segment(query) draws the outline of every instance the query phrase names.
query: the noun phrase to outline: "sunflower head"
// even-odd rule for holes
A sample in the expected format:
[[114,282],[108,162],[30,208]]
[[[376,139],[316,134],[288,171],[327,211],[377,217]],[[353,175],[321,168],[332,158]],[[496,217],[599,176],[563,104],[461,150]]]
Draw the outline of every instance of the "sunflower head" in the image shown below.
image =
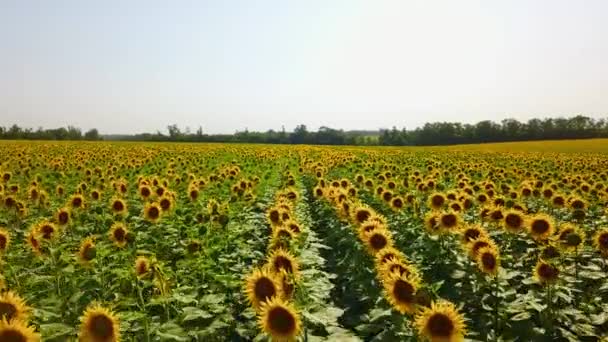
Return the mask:
[[125,246],[128,243],[127,236],[129,233],[125,224],[120,222],[116,222],[111,226],[109,234],[110,240],[112,240],[117,247],[121,248]]
[[16,320],[9,321],[2,319],[0,322],[0,341],[15,342],[37,342],[41,341],[39,334],[35,332],[35,328],[27,325],[26,321]]
[[60,226],[64,226],[69,224],[71,219],[71,211],[66,207],[65,207],[58,210],[55,215],[56,221]]
[[58,232],[56,225],[48,221],[44,221],[40,223],[35,228],[38,235],[45,240],[50,240],[56,237]]
[[259,320],[259,323],[263,331],[270,336],[271,336],[273,341],[295,341],[301,330],[301,321],[297,311],[295,309],[290,303],[286,302],[279,298],[276,297],[262,304]]
[[521,212],[513,209],[504,213],[503,225],[506,230],[515,233],[522,231],[525,226],[525,219]]
[[464,317],[459,313],[452,302],[443,301],[441,302],[433,302],[430,307],[424,308],[416,315],[414,324],[418,332],[419,337],[429,341],[451,342],[462,341],[466,333],[466,327]]
[[375,255],[383,249],[392,246],[392,238],[391,234],[388,230],[384,229],[376,229],[365,236],[364,242],[367,247],[370,254]]
[[10,234],[8,230],[4,228],[0,228],[0,253],[4,253],[8,249],[10,242]]
[[85,265],[90,263],[96,256],[96,248],[93,237],[86,237],[81,243],[78,254],[78,259]]
[[160,218],[161,216],[162,210],[159,204],[157,203],[149,203],[145,205],[144,210],[144,218],[148,221],[153,223],[157,222]]
[[593,243],[595,247],[602,255],[607,256],[608,256],[608,229],[604,228],[605,229],[600,230],[595,234],[593,239]]
[[534,275],[537,280],[543,285],[550,284],[556,282],[560,273],[558,268],[553,264],[540,259],[537,263],[534,269]]
[[173,201],[171,197],[167,196],[164,196],[160,198],[158,202],[163,212],[166,212],[171,210],[173,206]]
[[425,215],[424,221],[427,232],[432,235],[436,235],[441,233],[443,232],[441,228],[439,223],[440,215],[438,212],[430,211]]
[[268,257],[268,263],[272,272],[279,274],[284,271],[295,276],[299,276],[299,265],[296,258],[292,254],[286,250],[281,248],[279,248],[272,251]]
[[358,206],[352,210],[352,217],[353,221],[357,224],[361,224],[368,220],[374,213],[371,208],[368,207],[364,205],[362,206]]
[[459,227],[461,220],[460,216],[455,212],[453,210],[449,210],[451,211],[444,212],[440,214],[439,219],[439,226],[446,231],[454,231]]
[[471,242],[481,237],[487,237],[488,235],[484,228],[480,225],[476,224],[475,225],[471,225],[461,230],[461,242],[465,245],[469,244]]
[[139,278],[143,278],[149,275],[152,268],[151,262],[147,257],[143,256],[138,256],[135,261],[134,266],[134,271],[137,277]]
[[127,211],[127,205],[125,201],[121,198],[114,197],[110,202],[110,207],[113,213],[117,215],[124,215]]
[[120,341],[120,335],[118,318],[114,314],[112,311],[98,304],[91,304],[80,318],[81,324],[79,336],[82,341],[102,342],[115,342]]
[[446,202],[446,198],[444,194],[440,193],[432,193],[428,198],[428,205],[430,208],[437,209],[441,209],[444,205]]
[[419,286],[419,283],[417,279],[413,277],[409,277],[395,273],[387,275],[383,281],[385,296],[394,309],[403,314],[413,314],[416,308],[416,293]]
[[256,310],[261,308],[262,304],[273,298],[281,295],[281,283],[277,277],[276,273],[273,273],[263,267],[262,269],[255,269],[247,278],[245,282],[245,292],[250,303]]
[[15,293],[11,291],[8,291],[0,294],[0,320],[13,321],[15,320],[20,321],[27,321],[29,317],[30,311],[29,307],[25,303],[25,302],[20,296]]
[[70,200],[69,204],[71,208],[76,209],[84,208],[85,205],[84,198],[82,195],[83,194],[74,194],[70,199]]
[[498,272],[500,264],[500,260],[498,250],[490,246],[486,247],[482,247],[477,253],[477,260],[478,267],[482,272],[492,276],[495,276]]
[[36,230],[31,228],[26,237],[26,242],[34,253],[37,255],[41,255],[42,253],[42,245],[40,240],[38,239]]
[[467,246],[469,256],[474,260],[477,260],[479,253],[481,249],[485,248],[498,249],[493,241],[493,240],[486,236],[480,236],[480,237],[470,242]]
[[544,214],[538,214],[528,219],[528,231],[531,236],[536,240],[541,241],[547,240],[553,233],[554,229],[554,223],[553,219],[549,216]]

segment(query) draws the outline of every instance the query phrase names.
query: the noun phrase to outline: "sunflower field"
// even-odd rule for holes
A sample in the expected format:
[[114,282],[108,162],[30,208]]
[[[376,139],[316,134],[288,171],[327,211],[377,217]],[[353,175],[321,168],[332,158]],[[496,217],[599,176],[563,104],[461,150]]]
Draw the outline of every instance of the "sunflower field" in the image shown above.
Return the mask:
[[543,152],[526,151],[523,143],[519,149],[465,148],[387,148],[95,142],[1,142],[0,165],[0,341],[464,341],[604,341],[608,339],[608,156],[602,152],[558,151],[542,146]]

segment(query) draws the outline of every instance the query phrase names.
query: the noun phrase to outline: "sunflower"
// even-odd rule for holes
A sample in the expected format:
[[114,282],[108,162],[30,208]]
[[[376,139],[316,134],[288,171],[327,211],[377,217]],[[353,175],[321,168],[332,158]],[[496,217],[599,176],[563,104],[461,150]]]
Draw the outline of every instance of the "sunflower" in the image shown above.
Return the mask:
[[71,213],[69,208],[65,207],[64,208],[60,208],[56,213],[55,217],[56,221],[60,226],[64,226],[69,224],[71,219]]
[[477,254],[477,262],[479,269],[483,272],[492,276],[494,276],[497,274],[500,263],[500,259],[499,254],[497,249],[489,246],[480,248]]
[[397,249],[391,246],[382,249],[375,255],[377,267],[380,268],[387,263],[393,259],[400,260],[400,261],[405,259],[405,258],[401,252]]
[[118,319],[110,309],[105,308],[98,304],[91,304],[80,318],[81,324],[79,336],[81,342],[115,342],[120,341],[120,335]]
[[138,256],[135,261],[134,265],[134,269],[135,273],[138,278],[143,278],[147,276],[150,272],[151,268],[151,263],[149,259],[147,257],[143,256]]
[[124,224],[120,222],[116,222],[111,226],[109,234],[110,240],[112,240],[116,246],[120,248],[124,247],[127,243],[127,236],[129,232],[128,232],[127,228]]
[[461,221],[460,217],[456,212],[452,211],[447,211],[449,212],[444,212],[440,214],[438,222],[440,227],[444,230],[447,231],[455,231],[459,226]]
[[56,226],[51,222],[47,221],[43,221],[38,224],[35,228],[35,229],[37,233],[42,238],[46,240],[50,240],[56,237],[58,230]]
[[595,247],[602,255],[607,256],[608,256],[608,229],[604,228],[605,229],[600,230],[595,234],[593,239],[593,243]]
[[116,197],[110,201],[110,205],[112,212],[116,215],[123,215],[127,213],[127,207],[126,203],[123,199]]
[[69,206],[74,209],[79,209],[84,207],[85,205],[84,197],[80,194],[74,194],[70,199]]
[[384,225],[381,223],[377,221],[373,220],[367,220],[365,223],[360,225],[358,229],[358,235],[361,241],[365,241],[368,235],[372,232],[379,229],[386,229]]
[[173,206],[173,201],[171,197],[168,196],[164,196],[160,198],[158,202],[163,212],[167,212],[171,210]]
[[512,209],[504,213],[503,225],[506,230],[510,232],[516,233],[522,231],[525,226],[525,219],[522,214],[522,213],[516,210]]
[[441,209],[446,202],[446,197],[441,193],[432,193],[428,198],[428,205],[430,208],[437,209]]
[[301,232],[301,228],[299,224],[294,220],[291,219],[285,222],[284,221],[284,226],[288,228],[296,235],[300,233]]
[[434,235],[442,233],[442,231],[440,228],[439,224],[439,220],[440,216],[438,212],[433,211],[429,211],[425,216],[424,221],[425,227],[427,231],[429,234]]
[[391,258],[382,265],[379,271],[379,275],[381,279],[387,279],[393,274],[398,274],[399,276],[412,277],[418,279],[420,278],[419,273],[415,266],[409,264],[405,261],[397,258]]
[[0,320],[12,321],[16,320],[21,321],[27,321],[29,317],[30,310],[23,299],[18,295],[12,291],[8,291],[0,294]]
[[145,219],[153,223],[157,222],[160,218],[162,211],[161,206],[157,203],[150,203],[145,205],[144,210],[144,215]]
[[476,260],[477,260],[479,253],[479,252],[482,248],[486,248],[486,247],[494,249],[497,249],[497,247],[492,239],[486,236],[480,236],[480,237],[472,241],[467,245],[468,253],[471,259]]
[[414,324],[418,332],[418,336],[433,342],[452,342],[463,341],[466,334],[466,327],[463,316],[458,312],[453,303],[445,301],[431,303],[431,308],[424,308],[416,315]]
[[147,185],[141,185],[138,190],[139,194],[143,199],[147,199],[151,196],[152,192],[149,186]]
[[41,255],[42,253],[42,248],[41,244],[36,235],[36,233],[35,229],[31,229],[26,237],[26,242],[30,247],[35,254],[37,255]]
[[8,248],[10,244],[11,239],[10,238],[10,234],[8,230],[4,228],[0,228],[0,253],[5,253]]
[[405,204],[404,200],[400,196],[396,196],[394,197],[393,197],[390,203],[391,208],[396,211],[402,210]]
[[95,201],[100,199],[101,197],[101,191],[96,189],[93,189],[90,194],[90,197]]
[[538,214],[528,219],[528,225],[527,223],[529,233],[535,240],[540,241],[546,240],[553,234],[554,228],[554,223],[553,219],[549,216],[544,214]]
[[268,263],[270,267],[270,270],[277,274],[280,274],[281,270],[285,270],[288,273],[292,274],[297,277],[299,276],[299,265],[296,258],[292,254],[286,250],[281,248],[278,248],[271,252],[268,258]]
[[272,226],[276,226],[282,224],[281,215],[281,211],[277,208],[270,208],[272,209],[268,210],[266,215],[268,220],[271,225]]
[[361,224],[368,220],[374,213],[374,211],[366,205],[361,205],[363,206],[358,206],[352,210],[352,220],[357,224]]
[[35,328],[27,325],[24,321],[15,320],[8,322],[5,320],[0,320],[0,341],[15,342],[40,342],[40,335],[35,332]]
[[85,265],[89,264],[96,256],[96,249],[93,237],[86,237],[82,242],[80,246],[78,254],[78,258],[81,263]]
[[397,273],[392,273],[386,277],[383,281],[385,296],[394,309],[398,311],[402,314],[413,314],[416,308],[416,299],[415,295],[419,286],[419,280],[414,277],[408,277],[404,275],[400,275]]
[[273,341],[282,342],[295,341],[301,330],[301,323],[299,315],[293,305],[280,299],[281,298],[276,297],[265,303],[264,302],[261,308],[261,312],[259,318],[259,323],[262,329],[266,334],[270,335]]
[[556,266],[541,259],[539,259],[534,269],[534,275],[537,280],[543,285],[552,283],[556,281],[559,275],[559,270]]
[[586,236],[583,230],[582,230],[577,226],[568,223],[559,227],[557,239],[559,240],[561,249],[567,252],[575,251],[584,243]]
[[275,275],[276,274],[269,272],[265,267],[260,269],[255,269],[247,278],[245,282],[245,292],[251,305],[258,311],[263,303],[275,297],[281,296],[281,288],[279,280]]
[[480,225],[477,224],[469,226],[461,231],[461,242],[465,245],[481,237],[487,237],[488,235],[484,228]]
[[383,229],[376,229],[370,233],[365,236],[363,241],[367,247],[370,254],[374,255],[384,248],[392,246],[392,236],[389,230]]

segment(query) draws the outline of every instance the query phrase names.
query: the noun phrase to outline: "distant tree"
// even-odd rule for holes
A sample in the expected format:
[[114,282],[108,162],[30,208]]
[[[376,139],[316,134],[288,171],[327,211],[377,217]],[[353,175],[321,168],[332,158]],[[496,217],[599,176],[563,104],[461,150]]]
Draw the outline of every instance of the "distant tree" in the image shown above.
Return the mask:
[[84,139],[87,140],[100,140],[100,136],[98,130],[94,128],[92,129],[91,129],[84,134]]

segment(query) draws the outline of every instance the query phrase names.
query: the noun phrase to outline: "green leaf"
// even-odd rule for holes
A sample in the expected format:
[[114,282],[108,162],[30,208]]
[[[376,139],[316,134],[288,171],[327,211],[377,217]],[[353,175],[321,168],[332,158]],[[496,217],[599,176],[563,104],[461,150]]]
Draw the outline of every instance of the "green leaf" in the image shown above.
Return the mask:
[[44,340],[48,340],[75,334],[76,332],[75,328],[61,323],[51,323],[47,324],[41,324],[40,327],[41,334]]

